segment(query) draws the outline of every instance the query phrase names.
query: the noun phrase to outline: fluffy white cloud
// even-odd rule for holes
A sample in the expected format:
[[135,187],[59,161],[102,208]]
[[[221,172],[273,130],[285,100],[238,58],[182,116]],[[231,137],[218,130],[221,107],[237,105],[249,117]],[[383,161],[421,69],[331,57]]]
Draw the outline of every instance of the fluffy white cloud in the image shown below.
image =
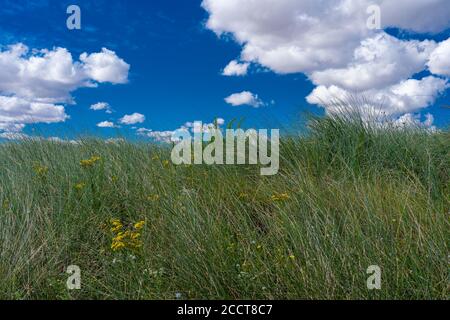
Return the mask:
[[417,32],[440,31],[450,26],[450,2],[446,0],[403,0],[399,1],[379,0],[277,0],[275,4],[273,0],[203,0],[202,7],[209,12],[207,27],[220,35],[227,33],[232,34],[237,41],[243,45],[242,57],[243,61],[255,61],[279,73],[307,72],[345,66],[362,40],[380,31],[367,29],[368,12],[367,8],[374,4],[380,5],[382,16],[382,27],[390,26],[410,29]]
[[98,122],[97,127],[104,128],[114,128],[117,126],[112,122],[108,121],[104,121],[99,123]]
[[104,102],[101,102],[91,105],[90,109],[96,111],[105,110],[106,113],[110,114],[112,113],[112,109],[110,105],[108,103]]
[[84,53],[80,56],[80,60],[84,63],[83,69],[90,78],[101,83],[104,82],[108,82],[116,84],[126,83],[128,80],[128,74],[130,66],[123,60],[116,55],[114,51],[103,48],[101,52],[90,54]]
[[0,133],[1,131],[12,132],[18,132],[22,131],[25,126],[25,124],[8,123],[4,122],[5,123],[0,123]]
[[402,114],[414,112],[431,105],[435,102],[437,96],[449,87],[448,82],[445,80],[431,76],[419,80],[409,79],[383,89],[375,89],[364,91],[364,98],[359,97],[354,97],[353,93],[333,85],[328,87],[324,86],[319,86],[307,97],[307,101],[312,104],[318,104],[324,106],[329,113],[341,112],[341,108],[352,108],[346,105],[348,103],[356,102],[358,108],[362,108],[359,111],[377,115],[390,116],[398,116]]
[[4,50],[0,50],[0,127],[4,129],[7,125],[21,125],[40,122],[48,123],[64,121],[67,117],[63,104],[74,103],[70,93],[82,87],[96,87],[98,82],[125,83],[128,76],[129,66],[113,52],[105,49],[98,53],[91,54],[83,53],[80,57],[80,61],[74,61],[70,52],[64,48],[44,49],[40,50],[34,49],[30,51],[28,47],[20,43],[8,47]]
[[224,69],[222,75],[227,76],[242,76],[247,74],[248,68],[250,64],[248,63],[240,63],[236,60],[232,60]]
[[68,117],[63,106],[49,103],[39,102],[32,101],[14,96],[0,96],[0,128],[14,127],[21,128],[26,124],[40,122],[47,123],[60,122],[66,120]]
[[380,33],[371,38],[364,40],[359,47],[355,49],[354,57],[350,64],[344,68],[331,68],[326,70],[313,72],[310,77],[314,84],[327,86],[336,85],[346,90],[363,91],[371,89],[380,89],[397,83],[426,68],[426,64],[432,50],[436,48],[436,43],[433,41],[402,41],[395,38],[384,33]]
[[255,108],[259,107],[263,105],[263,102],[259,99],[257,95],[252,93],[248,91],[242,91],[244,92],[232,94],[224,99],[229,104],[233,106],[249,105],[255,107]]
[[369,1],[369,2],[381,4],[380,5],[382,16],[382,27],[395,27],[403,29],[410,30],[421,33],[436,33],[444,30],[450,27],[450,2],[446,0],[379,0],[375,1]]
[[215,129],[220,127],[225,124],[225,120],[222,118],[218,118],[212,123],[203,123],[200,121],[191,122],[187,122],[179,128],[175,130],[171,131],[154,131],[150,129],[144,128],[140,128],[136,130],[137,134],[143,136],[149,137],[158,142],[163,142],[167,143],[179,141],[180,137],[173,137],[176,133],[181,135],[188,134],[202,133],[205,134],[205,140],[209,139],[208,138],[208,133]]
[[[231,35],[242,47],[240,61],[257,63],[279,74],[294,73],[305,73],[317,87],[308,99],[312,103],[322,104],[318,97],[333,94],[337,98],[358,92],[366,96],[375,95],[374,100],[384,102],[386,111],[392,115],[402,110],[406,113],[428,106],[446,86],[445,81],[437,79],[412,80],[413,76],[429,67],[432,73],[448,76],[447,41],[438,45],[433,41],[407,41],[390,36],[382,30],[369,29],[367,23],[371,14],[367,10],[370,5],[377,5],[381,8],[381,28],[394,27],[421,33],[442,31],[450,27],[450,1],[446,0],[285,0],[203,0],[202,7],[210,14],[206,26],[218,35]],[[431,94],[427,97],[418,97],[423,94]],[[408,93],[399,93],[403,88]],[[375,106],[368,106],[369,110]]]
[[407,113],[395,120],[394,125],[400,128],[409,127],[419,127],[426,128],[430,130],[436,130],[436,127],[432,125],[434,124],[434,119],[433,115],[429,114],[429,113],[425,115],[425,120],[421,122],[421,117],[417,114]]
[[160,142],[164,142],[169,143],[172,141],[173,131],[152,131],[147,133],[147,136],[154,139],[155,141]]
[[428,63],[429,70],[434,74],[441,75],[448,77],[450,77],[450,38],[445,41],[441,42],[437,48],[431,53]]
[[142,114],[138,113],[134,113],[130,115],[126,115],[119,120],[119,122],[123,124],[130,125],[139,123],[143,123],[145,120],[145,116]]

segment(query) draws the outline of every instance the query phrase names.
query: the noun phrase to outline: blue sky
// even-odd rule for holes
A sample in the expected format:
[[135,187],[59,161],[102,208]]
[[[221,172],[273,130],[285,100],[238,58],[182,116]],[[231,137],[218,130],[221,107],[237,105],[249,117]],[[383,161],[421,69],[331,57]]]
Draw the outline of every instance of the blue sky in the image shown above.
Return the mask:
[[[56,47],[64,48],[71,53],[74,61],[78,61],[80,54],[100,52],[104,48],[111,50],[130,66],[127,83],[100,83],[94,88],[79,87],[69,92],[75,103],[71,104],[59,101],[54,103],[65,107],[65,113],[71,118],[55,123],[27,123],[21,131],[27,135],[36,132],[46,135],[70,135],[87,132],[108,136],[117,134],[117,128],[97,128],[97,124],[103,121],[109,121],[119,125],[119,119],[127,114],[139,113],[145,115],[145,122],[132,125],[121,125],[119,131],[133,136],[136,127],[157,131],[174,130],[188,121],[200,120],[211,123],[217,116],[228,121],[234,118],[245,118],[245,126],[262,127],[289,126],[297,122],[304,110],[324,114],[324,109],[317,105],[309,104],[306,99],[318,84],[313,84],[308,78],[315,70],[302,71],[303,65],[289,71],[281,70],[276,63],[268,62],[262,52],[253,59],[246,76],[221,76],[222,69],[232,60],[249,61],[242,52],[246,43],[259,45],[260,35],[243,35],[233,29],[232,20],[228,26],[227,15],[221,13],[222,7],[213,3],[207,11],[201,5],[201,0],[188,0],[140,1],[136,0],[88,1],[36,0],[18,3],[11,0],[0,0],[0,46],[5,51],[8,45],[22,43],[31,49],[52,49]],[[423,122],[426,112],[434,115],[434,125],[441,127],[448,125],[450,109],[441,108],[443,104],[450,104],[448,87],[437,95],[431,106],[413,109],[411,114],[420,115]],[[433,32],[423,32],[422,24],[420,32],[406,31],[398,27],[387,29],[385,33],[406,41],[413,39],[441,42],[449,38],[449,29],[441,27]],[[241,91],[248,91],[258,96],[263,105],[258,108],[248,105],[232,106],[223,99]],[[68,30],[66,26],[66,8],[71,4],[76,4],[81,8],[82,30]],[[219,31],[206,23],[213,13],[217,16],[218,24],[227,34],[220,37],[212,31]],[[107,102],[115,112],[111,113],[90,110],[90,106],[99,102]],[[417,79],[431,75],[427,69],[406,78]],[[446,79],[446,75],[437,75],[441,79]],[[2,93],[11,97],[11,92]]]

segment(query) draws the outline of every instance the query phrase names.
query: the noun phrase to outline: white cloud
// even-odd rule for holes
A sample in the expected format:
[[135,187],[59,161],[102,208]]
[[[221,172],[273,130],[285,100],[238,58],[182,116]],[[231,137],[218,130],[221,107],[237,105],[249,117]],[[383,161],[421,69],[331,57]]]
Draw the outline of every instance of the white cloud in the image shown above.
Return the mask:
[[117,56],[115,52],[102,47],[102,52],[90,54],[84,53],[80,56],[80,60],[84,63],[83,68],[88,76],[94,80],[100,82],[108,82],[116,84],[126,83],[128,80],[128,74],[130,66],[122,59]]
[[150,129],[144,128],[140,128],[136,130],[138,135],[148,137],[158,142],[163,142],[168,143],[172,142],[172,137],[175,132],[176,131],[154,131]]
[[225,101],[229,104],[233,106],[249,105],[255,107],[255,108],[259,107],[263,105],[262,101],[258,98],[258,96],[248,91],[244,91],[242,92],[233,94],[225,98]]
[[126,115],[119,120],[119,122],[123,124],[130,125],[139,123],[143,123],[145,120],[145,116],[139,113],[134,113],[130,115]]
[[[364,100],[356,107],[360,107],[362,112],[382,114],[389,117],[417,111],[433,104],[438,96],[446,90],[449,86],[448,81],[430,76],[419,80],[411,79],[405,80],[397,84],[381,89],[368,90],[364,92]],[[324,106],[329,113],[339,112],[339,108],[344,104],[353,100],[353,93],[333,85],[328,87],[324,86],[318,86],[307,98],[307,102]]]
[[240,63],[236,60],[232,60],[224,69],[222,75],[227,76],[243,76],[247,74],[248,68],[250,64],[248,63]]
[[0,139],[12,140],[43,141],[48,141],[56,143],[63,143],[78,144],[82,143],[78,140],[68,140],[57,137],[51,136],[53,137],[32,136],[25,134],[21,132],[16,132],[6,131],[0,133]]
[[74,103],[71,92],[83,87],[96,87],[99,82],[124,83],[128,76],[129,66],[113,52],[104,48],[100,53],[89,54],[85,53],[80,56],[80,61],[74,61],[70,52],[64,48],[44,49],[40,50],[34,49],[30,51],[28,47],[20,43],[8,47],[4,50],[0,50],[0,128],[22,126],[26,124],[42,122],[49,123],[65,121],[68,117],[65,112],[64,104]]
[[147,136],[154,139],[155,141],[162,142],[170,143],[172,140],[173,131],[153,131],[147,133]]
[[25,126],[24,124],[8,123],[5,122],[3,123],[0,122],[0,133],[1,131],[14,132],[18,132],[22,131]]
[[331,68],[326,70],[313,72],[310,77],[314,84],[327,86],[336,85],[346,90],[363,91],[371,89],[380,89],[395,84],[404,79],[408,78],[412,75],[425,69],[429,55],[436,46],[435,41],[402,41],[395,38],[384,33],[380,33],[371,38],[365,39],[358,48],[355,48],[354,57],[350,64],[344,68],[335,69]]
[[203,123],[200,121],[191,122],[187,122],[183,125],[177,129],[172,131],[169,130],[165,131],[154,131],[150,129],[144,128],[140,128],[136,130],[137,134],[143,136],[149,137],[158,142],[163,142],[167,143],[179,141],[179,137],[175,139],[174,134],[185,134],[183,133],[190,134],[201,133],[205,134],[205,139],[207,139],[207,134],[211,132],[211,130],[218,128],[225,124],[225,120],[222,118],[218,118],[212,123]]
[[428,113],[425,116],[425,120],[421,122],[421,115],[417,114],[408,113],[403,115],[394,121],[394,125],[397,127],[401,128],[408,127],[419,127],[426,128],[430,130],[436,130],[436,126],[433,126],[434,120],[434,116]]
[[50,103],[36,102],[14,96],[0,96],[0,128],[12,127],[21,128],[26,124],[39,122],[46,123],[51,123],[65,121],[68,117],[63,106]]
[[203,0],[202,7],[209,12],[207,27],[219,35],[230,33],[243,47],[241,58],[245,61],[255,61],[279,73],[308,72],[345,66],[361,41],[380,32],[366,28],[369,16],[366,11],[370,5],[377,4],[381,7],[383,27],[390,26],[410,29],[419,32],[444,30],[449,26],[450,2],[446,0],[433,0],[429,1],[417,0],[388,1],[382,0],[279,0],[275,2],[271,0]]
[[450,38],[445,41],[441,42],[435,50],[431,54],[428,63],[429,70],[434,74],[446,76],[446,77],[450,77]]
[[105,110],[106,113],[110,114],[112,113],[112,109],[110,105],[108,103],[104,102],[101,102],[91,105],[90,109],[96,111]]
[[108,121],[104,121],[99,123],[98,122],[97,127],[104,128],[114,128],[117,126],[112,122]]
[[383,27],[396,27],[421,33],[436,33],[444,30],[450,27],[450,2],[446,0],[397,0],[393,1],[389,0],[381,0],[373,1],[370,2],[381,4],[381,8]]
[[19,132],[11,132],[7,131],[5,132],[0,132],[0,139],[13,140],[25,140],[31,138],[27,135]]
[[[202,6],[209,14],[206,26],[220,36],[229,34],[243,47],[240,58],[243,63],[257,63],[279,74],[296,73],[304,73],[317,86],[308,99],[312,103],[322,104],[317,98],[322,95],[344,95],[361,93],[367,96],[374,95],[375,100],[385,101],[384,110],[392,115],[402,110],[407,113],[426,107],[446,88],[445,80],[433,79],[412,80],[413,76],[429,67],[432,73],[448,76],[448,42],[441,43],[438,48],[434,41],[407,41],[390,36],[382,30],[372,30],[367,27],[367,22],[370,16],[366,11],[370,5],[380,5],[382,28],[395,27],[421,33],[445,31],[450,25],[450,0],[398,0],[394,1],[380,0],[277,0],[203,0]],[[405,94],[398,92],[403,89],[407,90]]]

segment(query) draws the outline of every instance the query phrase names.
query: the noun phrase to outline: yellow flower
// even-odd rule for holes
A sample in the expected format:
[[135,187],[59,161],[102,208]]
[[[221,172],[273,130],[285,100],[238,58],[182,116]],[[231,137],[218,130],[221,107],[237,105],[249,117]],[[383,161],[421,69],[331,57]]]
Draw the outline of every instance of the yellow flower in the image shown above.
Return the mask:
[[135,231],[132,231],[130,225],[125,225],[118,219],[112,219],[111,222],[112,226],[111,231],[116,235],[112,238],[111,249],[114,251],[125,249],[137,249],[142,247],[141,234],[139,231],[144,227],[146,221],[140,221],[136,222],[133,226]]
[[2,207],[4,208],[2,209],[8,209],[10,205],[9,201],[8,200],[4,200],[3,203]]
[[170,160],[164,160],[163,162],[163,166],[166,167],[168,167],[170,162],[168,161]]
[[78,183],[74,186],[75,189],[80,191],[81,190],[86,186],[86,184],[82,182]]
[[88,168],[94,166],[97,162],[101,160],[101,157],[97,156],[94,156],[89,159],[83,160],[80,161],[80,165],[84,168]]
[[294,260],[295,260],[295,255],[291,255],[293,254],[289,255],[289,259]]
[[287,193],[275,193],[275,194],[271,196],[271,200],[274,201],[285,201],[291,198],[290,197]]
[[160,198],[160,196],[156,194],[155,195],[151,195],[147,197],[148,201],[150,201],[154,202],[159,200]]
[[45,176],[48,172],[49,168],[45,166],[40,165],[36,165],[35,167],[34,165],[34,170],[37,175],[41,176]]
[[141,235],[141,234],[137,232],[132,232],[130,238],[133,240],[137,240]]
[[143,221],[140,221],[134,224],[135,229],[139,230],[143,228],[145,224],[145,221],[141,220]]
[[124,243],[120,241],[113,241],[112,245],[111,243],[111,248],[113,251],[117,251],[121,249],[125,248],[125,243]]
[[112,232],[116,232],[120,231],[123,227],[123,226],[122,222],[118,219],[113,219],[111,222],[112,226],[111,230]]
[[111,181],[113,182],[117,182],[118,181],[118,177],[114,175],[112,176],[111,177]]
[[130,232],[131,231],[128,231],[124,232],[119,232],[117,236],[113,239],[117,241],[122,241],[129,236]]
[[152,158],[152,160],[157,161],[155,160],[159,160],[159,156],[158,155],[154,155]]

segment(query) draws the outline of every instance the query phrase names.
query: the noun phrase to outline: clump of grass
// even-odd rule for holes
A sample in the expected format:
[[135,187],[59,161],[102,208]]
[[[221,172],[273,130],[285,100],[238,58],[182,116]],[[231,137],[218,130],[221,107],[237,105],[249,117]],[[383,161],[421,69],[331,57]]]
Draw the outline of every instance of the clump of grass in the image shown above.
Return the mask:
[[[174,299],[176,295],[192,299],[354,299],[446,299],[448,295],[448,223],[450,184],[450,137],[447,131],[431,132],[419,129],[376,128],[362,122],[334,117],[311,120],[306,136],[283,137],[281,148],[281,172],[273,177],[260,177],[258,168],[250,166],[173,166],[170,161],[170,149],[159,146],[124,142],[109,143],[96,139],[83,139],[74,144],[35,140],[0,145],[0,297],[32,299]],[[65,285],[68,276],[64,270],[70,265],[78,265],[82,271],[82,290],[68,291]],[[372,264],[382,268],[382,290],[369,291],[366,286],[366,270]],[[129,232],[125,238],[118,240],[119,232]]]

